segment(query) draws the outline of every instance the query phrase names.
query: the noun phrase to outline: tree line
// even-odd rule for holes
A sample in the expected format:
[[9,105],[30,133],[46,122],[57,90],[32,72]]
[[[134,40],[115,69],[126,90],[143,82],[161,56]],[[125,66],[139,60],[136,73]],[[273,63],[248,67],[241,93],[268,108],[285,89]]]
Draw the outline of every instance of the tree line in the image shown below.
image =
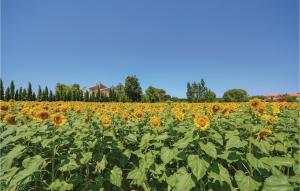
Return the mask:
[[12,99],[18,101],[74,101],[97,102],[160,102],[170,100],[179,100],[178,98],[174,98],[169,95],[167,95],[165,90],[149,86],[146,90],[144,95],[138,79],[136,76],[128,76],[125,81],[125,85],[121,84],[121,83],[116,86],[109,88],[108,94],[104,94],[99,90],[93,91],[89,91],[84,88],[81,88],[79,84],[65,85],[67,84],[57,83],[53,92],[51,89],[50,91],[46,85],[43,89],[39,84],[37,92],[33,91],[31,82],[29,82],[26,88],[21,87],[17,89],[15,86],[13,79],[5,89],[2,79],[0,79],[0,100],[8,101]]
[[31,83],[29,81],[26,88],[21,87],[17,89],[13,80],[5,89],[2,79],[0,79],[0,100],[4,100],[7,101],[12,99],[19,101],[73,101],[96,102],[153,102],[176,101],[201,102],[212,102],[216,101],[237,102],[247,101],[249,98],[248,94],[245,90],[239,89],[232,89],[225,92],[222,98],[216,98],[216,94],[210,89],[206,85],[205,81],[201,78],[200,82],[187,82],[186,98],[183,99],[174,97],[167,94],[165,90],[151,86],[150,86],[143,92],[138,79],[136,76],[128,76],[125,80],[124,84],[119,84],[110,88],[108,94],[103,94],[100,90],[94,91],[89,91],[84,88],[81,88],[79,84],[68,85],[60,83],[56,84],[54,91],[50,90],[46,85],[43,89],[39,84],[37,92],[33,91]]

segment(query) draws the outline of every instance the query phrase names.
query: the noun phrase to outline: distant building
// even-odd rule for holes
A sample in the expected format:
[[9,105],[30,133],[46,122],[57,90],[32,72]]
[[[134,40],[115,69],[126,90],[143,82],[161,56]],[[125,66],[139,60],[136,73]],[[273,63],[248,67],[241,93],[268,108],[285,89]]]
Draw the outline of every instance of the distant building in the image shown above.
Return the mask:
[[98,89],[100,92],[101,93],[106,96],[109,96],[110,90],[111,89],[107,87],[101,83],[97,83],[96,85],[90,88],[89,87],[90,92],[92,92],[97,93]]
[[285,96],[296,97],[300,97],[300,93],[297,93],[293,94],[267,94],[264,99],[266,101],[272,101],[279,102],[286,101],[285,98]]

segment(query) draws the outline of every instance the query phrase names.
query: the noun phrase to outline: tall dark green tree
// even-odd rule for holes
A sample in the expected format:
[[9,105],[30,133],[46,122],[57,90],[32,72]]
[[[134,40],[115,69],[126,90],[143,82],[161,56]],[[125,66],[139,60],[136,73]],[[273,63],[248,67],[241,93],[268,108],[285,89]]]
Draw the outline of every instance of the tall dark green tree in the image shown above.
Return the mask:
[[125,92],[129,100],[129,101],[133,102],[137,102],[141,101],[142,95],[142,89],[139,82],[137,77],[135,76],[128,76],[125,81]]
[[190,82],[188,82],[187,85],[187,91],[186,93],[187,99],[190,103],[191,102],[193,101],[193,92]]
[[42,89],[40,85],[39,84],[38,89],[37,100],[40,101],[42,101]]
[[19,89],[19,100],[22,101],[23,101],[23,96],[22,98],[23,94],[23,88],[21,86]]
[[14,99],[15,93],[15,85],[13,79],[10,84],[10,89],[9,87],[10,91],[10,99]]
[[49,96],[49,100],[50,102],[54,101],[54,98],[52,90],[50,90]]
[[30,82],[28,83],[27,94],[27,100],[29,101],[33,101],[32,94],[33,94],[32,90],[32,86]]
[[27,90],[25,89],[23,89],[22,94],[22,100],[27,101]]
[[4,97],[5,101],[9,101],[11,99],[10,94],[10,89],[8,86],[5,91],[5,96]]
[[89,102],[89,92],[86,90],[84,94],[84,100],[85,102]]
[[0,100],[4,100],[4,87],[2,79],[0,79]]
[[19,93],[18,88],[15,93],[15,100],[18,101],[19,99]]
[[36,101],[36,95],[34,91],[32,95],[32,100],[35,101]]
[[42,94],[42,101],[48,101],[49,95],[48,87],[46,86],[43,91]]

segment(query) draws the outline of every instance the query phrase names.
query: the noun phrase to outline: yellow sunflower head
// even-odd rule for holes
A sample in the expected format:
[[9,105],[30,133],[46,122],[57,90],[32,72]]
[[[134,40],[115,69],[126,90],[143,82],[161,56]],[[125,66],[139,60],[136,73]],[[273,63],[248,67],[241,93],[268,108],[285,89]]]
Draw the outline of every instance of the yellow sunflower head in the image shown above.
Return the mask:
[[51,121],[53,125],[57,127],[62,126],[66,124],[67,120],[65,116],[66,115],[64,115],[60,113],[55,113],[57,114],[53,114],[51,117]]
[[262,119],[272,124],[276,123],[277,121],[277,117],[275,116],[270,115],[266,114],[264,114],[263,116],[262,114]]
[[209,117],[203,116],[196,116],[194,119],[194,123],[196,127],[200,129],[201,131],[205,131],[209,128],[210,124],[210,122],[208,118]]
[[135,116],[138,118],[142,118],[143,116],[143,112],[139,110],[135,112]]
[[152,116],[154,117],[150,117],[150,123],[151,127],[157,128],[161,126],[161,122],[160,118],[156,117],[158,116]]
[[40,110],[35,113],[35,117],[36,121],[41,122],[42,122],[47,119],[48,119],[50,115],[48,111],[46,110]]
[[175,113],[176,118],[180,121],[183,121],[185,118],[185,116],[183,112],[179,111]]
[[109,127],[111,124],[111,120],[109,116],[107,115],[103,115],[102,117],[101,115],[100,121],[102,126],[105,127]]
[[259,99],[258,98],[254,98],[254,99],[249,100],[249,103],[252,110],[256,110],[261,104],[263,102]]

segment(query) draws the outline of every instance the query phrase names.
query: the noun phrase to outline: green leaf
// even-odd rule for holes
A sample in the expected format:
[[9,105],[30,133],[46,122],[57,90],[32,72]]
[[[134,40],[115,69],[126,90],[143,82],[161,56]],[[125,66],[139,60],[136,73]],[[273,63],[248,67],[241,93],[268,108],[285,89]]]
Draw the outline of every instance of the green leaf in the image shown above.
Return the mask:
[[195,155],[192,155],[188,156],[188,164],[191,169],[193,174],[197,177],[197,180],[201,179],[206,173],[209,166],[209,162],[208,164],[205,160],[199,158],[199,156]]
[[141,169],[137,168],[135,169],[128,174],[127,179],[131,179],[133,184],[135,185],[142,186],[144,182],[145,182],[147,178],[146,177],[145,171]]
[[92,158],[92,152],[88,152],[86,153],[82,153],[82,157],[83,156],[80,160],[80,163],[83,164],[83,165],[88,163]]
[[217,163],[213,163],[213,165],[212,165],[210,170],[212,170],[209,173],[209,177],[213,178],[215,180],[219,181],[222,186],[224,181],[225,182],[231,187],[232,187],[232,185],[230,177],[228,170],[221,165],[222,164]]
[[177,172],[168,178],[167,181],[172,187],[174,187],[173,191],[180,191],[184,190],[187,191],[192,189],[195,185],[194,181],[192,179],[191,174],[187,173],[185,168],[179,168]]
[[217,157],[217,153],[216,146],[212,143],[210,142],[206,144],[202,143],[200,143],[200,147],[204,152],[210,156],[210,157],[215,158]]
[[235,175],[235,179],[237,183],[240,190],[243,191],[251,191],[258,190],[259,186],[260,188],[261,183],[258,182],[253,179],[249,176],[246,176],[243,171],[238,170]]
[[135,143],[133,142],[137,142],[137,138],[136,135],[132,134],[128,134],[130,135],[127,135],[126,139],[129,141]]
[[68,163],[63,165],[63,166],[58,169],[63,172],[68,172],[76,169],[80,167],[79,166],[74,159],[70,158]]
[[147,133],[143,135],[141,139],[140,146],[141,147],[143,147],[147,145],[152,138],[151,134],[149,133]]
[[166,147],[163,147],[161,150],[161,157],[162,161],[166,164],[168,163],[176,156],[178,151],[176,150],[178,149],[173,148],[175,149],[170,149]]
[[62,181],[58,179],[55,180],[55,181],[50,184],[49,188],[50,190],[61,191],[66,191],[73,190],[73,184],[70,184],[64,181]]
[[289,157],[264,157],[260,159],[261,162],[267,165],[274,166],[283,166],[292,167],[294,163],[295,162],[293,158]]
[[282,191],[286,191],[293,190],[293,187],[289,184],[289,180],[287,176],[274,176],[274,175],[267,178],[264,183],[264,190],[269,191],[278,191],[278,190]]
[[44,166],[45,162],[45,161],[40,155],[36,155],[33,157],[27,158],[23,160],[22,164],[24,168],[24,169],[18,172],[11,180],[8,186],[8,190],[14,190],[19,186],[21,186],[26,179],[32,176],[35,172],[39,171],[42,166]]
[[247,142],[243,141],[242,142],[238,136],[233,136],[231,137],[230,137],[226,144],[226,150],[228,150],[232,148],[241,148],[247,145]]
[[97,162],[96,167],[96,172],[100,172],[99,173],[103,171],[108,163],[106,159],[106,158],[105,154],[100,162]]
[[112,169],[114,170],[111,170],[110,178],[110,182],[114,185],[120,187],[122,182],[122,170],[118,167],[116,166]]
[[0,167],[1,167],[0,169],[3,171],[10,169],[13,163],[13,160],[16,158],[20,157],[25,150],[25,146],[20,145],[16,145],[13,149],[4,156],[0,158]]

